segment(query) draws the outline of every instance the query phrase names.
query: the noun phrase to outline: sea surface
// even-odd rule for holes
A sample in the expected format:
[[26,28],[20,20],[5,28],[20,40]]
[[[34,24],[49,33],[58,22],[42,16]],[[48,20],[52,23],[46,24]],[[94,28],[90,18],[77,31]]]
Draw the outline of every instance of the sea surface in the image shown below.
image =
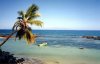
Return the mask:
[[[2,47],[3,50],[8,51],[14,54],[16,55],[14,56],[23,57],[36,58],[44,61],[45,63],[46,64],[100,64],[100,40],[96,40],[90,39],[82,38],[82,36],[100,36],[100,31],[96,30],[33,30],[33,33],[37,35],[38,35],[38,36],[35,43],[31,45],[29,45],[23,40],[16,40],[15,42],[14,38],[9,39]],[[4,35],[11,33],[11,30],[0,30],[0,34],[6,34]],[[42,42],[46,42],[47,44],[47,46],[38,46],[38,44],[44,43]],[[0,38],[0,42],[4,41],[2,40],[4,39]],[[82,48],[84,49],[79,49]]]

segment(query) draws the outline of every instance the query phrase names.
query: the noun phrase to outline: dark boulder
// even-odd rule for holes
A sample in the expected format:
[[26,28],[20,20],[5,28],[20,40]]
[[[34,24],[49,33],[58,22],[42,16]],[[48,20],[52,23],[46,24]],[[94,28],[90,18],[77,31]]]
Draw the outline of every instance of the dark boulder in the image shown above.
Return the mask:
[[[0,48],[0,64],[15,64],[23,62],[25,60],[23,58],[19,59],[15,59],[17,58],[13,56],[14,55],[9,53],[9,52],[2,51]],[[17,61],[18,61],[18,62],[17,63]]]

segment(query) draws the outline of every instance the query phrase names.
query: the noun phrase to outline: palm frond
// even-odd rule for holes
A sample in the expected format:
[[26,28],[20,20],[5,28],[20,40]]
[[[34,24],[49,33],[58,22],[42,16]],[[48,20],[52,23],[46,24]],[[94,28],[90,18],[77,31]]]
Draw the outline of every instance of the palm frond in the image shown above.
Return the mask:
[[20,29],[20,31],[19,29],[16,35],[16,38],[19,38],[20,41],[21,37],[22,39],[25,33],[25,30],[24,29]]
[[15,31],[13,30],[17,30],[17,29],[20,25],[20,21],[18,19],[18,22],[17,20],[13,26],[12,30]]
[[38,6],[37,6],[34,4],[32,4],[28,9],[25,15],[26,18],[31,16],[32,14],[36,13],[37,9],[38,11]]
[[[19,40],[23,38],[27,41],[28,45],[29,44],[35,43],[35,40],[37,36],[33,34],[32,33],[32,29],[27,25],[29,24],[33,24],[37,26],[41,26],[42,27],[43,22],[42,22],[38,20],[32,20],[35,19],[35,18],[41,16],[37,13],[38,7],[39,6],[37,6],[34,4],[30,6],[26,12],[25,14],[23,11],[19,11],[18,14],[21,16],[16,19],[20,19],[14,24],[13,29],[13,30],[16,29],[14,30],[18,30],[17,33],[16,34],[16,38],[20,39]],[[18,29],[18,28],[19,28],[20,29]]]
[[17,19],[24,19],[21,17],[17,17]]
[[28,16],[28,20],[31,20],[35,18],[40,17],[40,14],[36,12],[36,13],[31,14],[29,18]]
[[15,38],[15,41],[17,37],[19,40],[23,38],[25,39],[28,44],[36,43],[35,42],[36,35],[33,35],[32,32],[31,28],[29,27],[25,29],[22,29],[18,30]]
[[17,23],[16,21],[12,29],[13,30],[18,30],[22,28],[24,28],[25,25],[24,24],[22,20],[18,20]]
[[27,27],[28,30],[32,32],[32,31],[31,27]]
[[32,34],[32,32],[28,30],[27,29],[23,37],[27,42],[29,44],[35,43],[35,40],[36,36]]
[[22,11],[18,11],[18,13],[21,17],[22,16],[23,19],[25,16],[24,12]]
[[42,28],[43,22],[39,20],[31,20],[27,22],[32,25],[33,24],[37,26],[41,26]]

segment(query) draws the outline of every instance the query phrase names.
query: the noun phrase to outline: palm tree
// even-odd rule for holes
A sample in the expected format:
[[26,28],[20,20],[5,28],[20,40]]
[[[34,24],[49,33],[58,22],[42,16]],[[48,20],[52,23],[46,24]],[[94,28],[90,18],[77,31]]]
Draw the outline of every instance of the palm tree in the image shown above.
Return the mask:
[[35,19],[35,18],[39,17],[39,14],[37,12],[39,8],[37,8],[39,7],[34,4],[32,4],[28,9],[25,14],[23,11],[19,11],[19,13],[18,11],[19,17],[16,18],[19,20],[16,21],[12,29],[12,33],[0,44],[1,47],[12,35],[16,34],[16,38],[19,38],[19,40],[23,38],[28,42],[28,44],[34,43],[35,41],[36,35],[34,34],[32,34],[32,30],[30,26],[29,28],[29,24],[33,25],[33,24],[37,26],[41,26],[42,27],[43,22],[40,21]]

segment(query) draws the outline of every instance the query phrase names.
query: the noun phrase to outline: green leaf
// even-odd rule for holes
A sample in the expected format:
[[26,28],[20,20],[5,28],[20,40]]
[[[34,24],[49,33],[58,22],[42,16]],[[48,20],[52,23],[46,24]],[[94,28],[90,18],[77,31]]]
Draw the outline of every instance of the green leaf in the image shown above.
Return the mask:
[[18,13],[21,17],[22,16],[23,19],[25,16],[24,12],[22,11],[18,11]]
[[28,45],[29,44],[35,43],[36,35],[32,34],[32,30],[30,26],[29,28],[29,24],[33,25],[33,24],[37,26],[41,26],[42,28],[43,22],[38,20],[34,20],[35,18],[40,16],[37,12],[39,8],[37,7],[39,6],[37,6],[34,4],[30,6],[26,12],[25,14],[23,11],[19,11],[18,13],[20,16],[19,18],[18,16],[18,21],[14,24],[13,29],[14,31],[14,29],[17,30],[18,30],[16,34],[16,38],[19,38],[19,40],[23,38],[27,41]]
[[32,25],[33,24],[37,26],[41,26],[42,28],[43,22],[39,20],[31,20],[27,22]]
[[20,20],[18,20],[18,22],[17,20],[13,26],[12,30],[17,30],[19,26],[20,28],[21,24],[20,26]]
[[24,36],[23,37],[27,42],[29,44],[35,43],[36,34],[35,36],[34,34],[33,36],[32,31],[26,30]]
[[33,13],[35,14],[31,14],[28,18],[28,20],[30,20],[34,19],[41,16],[40,15],[39,13]]
[[30,15],[35,14],[38,9],[38,8],[39,7],[34,4],[32,4],[28,9],[25,15],[26,18],[32,16]]
[[17,30],[16,38],[19,38],[19,40],[22,39],[22,38],[25,33],[26,32],[22,29],[21,28],[18,32]]

